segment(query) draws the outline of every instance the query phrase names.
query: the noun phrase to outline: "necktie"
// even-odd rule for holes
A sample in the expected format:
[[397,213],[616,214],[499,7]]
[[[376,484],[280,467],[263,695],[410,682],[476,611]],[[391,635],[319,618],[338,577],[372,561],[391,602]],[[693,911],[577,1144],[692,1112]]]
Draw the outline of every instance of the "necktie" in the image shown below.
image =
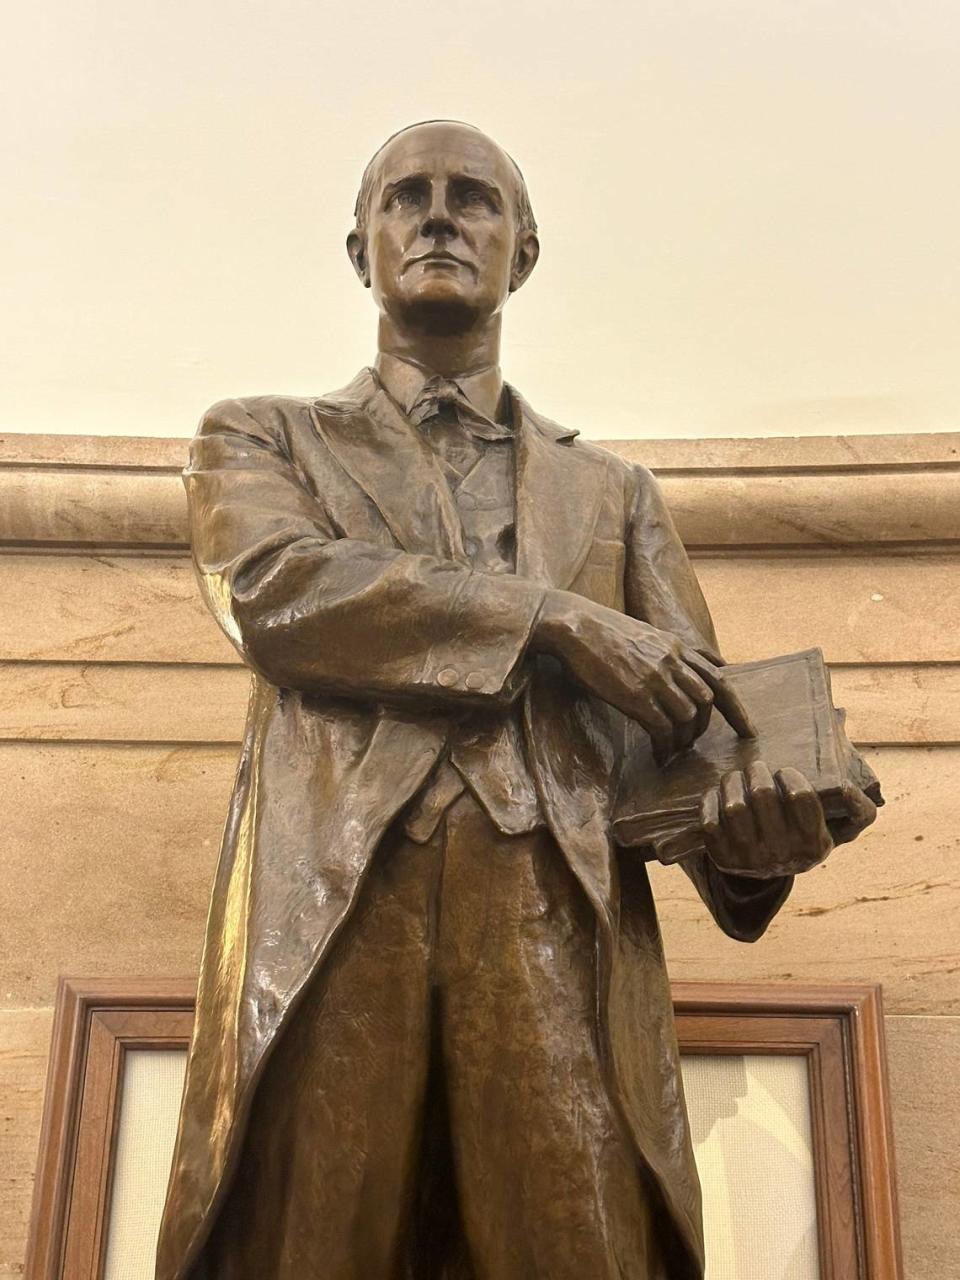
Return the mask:
[[418,426],[436,417],[454,419],[469,432],[484,439],[502,439],[512,434],[509,429],[497,423],[474,407],[455,381],[438,376],[434,376],[428,380],[409,412],[409,417]]

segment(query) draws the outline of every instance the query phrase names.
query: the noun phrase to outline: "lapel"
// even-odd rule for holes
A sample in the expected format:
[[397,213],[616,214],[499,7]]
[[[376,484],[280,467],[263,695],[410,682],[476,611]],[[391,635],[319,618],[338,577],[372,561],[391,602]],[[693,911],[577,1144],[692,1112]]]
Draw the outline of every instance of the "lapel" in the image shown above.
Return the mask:
[[342,467],[373,501],[398,544],[407,552],[438,555],[466,563],[460,521],[447,483],[435,455],[416,426],[403,415],[367,367],[343,390],[314,403],[313,426]]
[[602,453],[578,448],[574,453],[569,443],[578,432],[567,430],[536,413],[511,386],[510,393],[516,405],[517,479],[517,573],[521,576],[564,590],[574,581],[587,556],[604,493],[609,459]]
[[[367,368],[341,391],[322,398],[312,406],[313,426],[342,467],[375,504],[398,544],[411,553],[442,555],[467,564],[460,520],[447,482],[434,453],[415,425],[400,411]],[[515,407],[517,503],[517,575],[565,590],[575,578],[587,556],[604,492],[608,461],[601,452],[568,447],[578,432],[564,429],[540,415],[512,387],[508,390]]]

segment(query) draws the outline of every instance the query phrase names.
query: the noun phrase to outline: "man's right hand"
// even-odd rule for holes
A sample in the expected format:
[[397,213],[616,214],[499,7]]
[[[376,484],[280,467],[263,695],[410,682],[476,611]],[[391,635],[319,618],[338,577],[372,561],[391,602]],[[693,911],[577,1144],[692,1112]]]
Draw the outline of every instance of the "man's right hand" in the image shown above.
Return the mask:
[[655,758],[661,765],[694,742],[707,728],[714,705],[742,738],[755,735],[744,704],[724,679],[722,668],[682,642],[677,636],[567,591],[548,591],[531,643],[535,650],[552,654],[563,663],[573,677],[589,690],[640,724],[649,733]]

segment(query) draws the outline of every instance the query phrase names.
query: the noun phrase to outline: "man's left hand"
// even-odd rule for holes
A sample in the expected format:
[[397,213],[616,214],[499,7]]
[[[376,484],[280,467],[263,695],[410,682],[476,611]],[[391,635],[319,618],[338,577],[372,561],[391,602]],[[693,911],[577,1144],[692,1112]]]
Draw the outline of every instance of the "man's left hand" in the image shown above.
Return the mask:
[[[810,782],[797,770],[786,768],[773,773],[763,762],[756,762],[743,771],[730,771],[705,795],[701,805],[701,826],[708,854],[717,867],[726,873],[763,879],[800,873],[822,862],[836,842],[829,829],[819,797]],[[876,819],[876,805],[853,783],[845,785],[843,795],[849,817],[843,821],[844,839],[850,839]]]

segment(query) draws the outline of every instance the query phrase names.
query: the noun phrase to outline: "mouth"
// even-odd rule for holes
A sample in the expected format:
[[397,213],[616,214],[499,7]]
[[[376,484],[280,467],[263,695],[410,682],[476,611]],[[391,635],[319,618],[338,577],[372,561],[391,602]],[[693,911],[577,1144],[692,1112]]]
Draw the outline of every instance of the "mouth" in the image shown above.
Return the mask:
[[433,251],[418,256],[410,260],[404,267],[404,272],[412,267],[417,265],[434,266],[450,269],[456,266],[464,267],[476,273],[476,268],[473,263],[458,257],[446,251]]

